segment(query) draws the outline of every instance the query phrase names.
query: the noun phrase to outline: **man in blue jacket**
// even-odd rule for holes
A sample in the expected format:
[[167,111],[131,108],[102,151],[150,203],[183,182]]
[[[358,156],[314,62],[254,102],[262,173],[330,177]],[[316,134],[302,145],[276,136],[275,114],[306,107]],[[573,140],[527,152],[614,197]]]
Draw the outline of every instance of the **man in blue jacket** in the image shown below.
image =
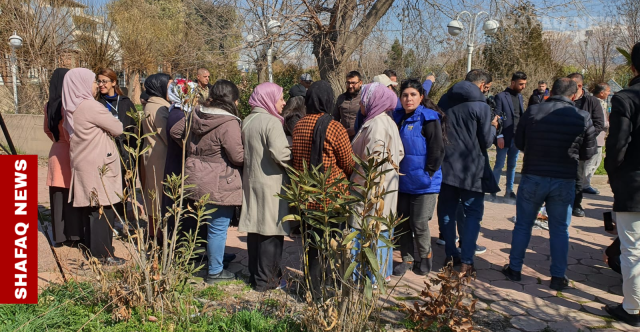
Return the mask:
[[[505,198],[515,199],[516,195],[513,191],[515,172],[519,151],[515,145],[513,139],[519,120],[524,112],[523,99],[521,93],[526,86],[527,80],[527,75],[522,72],[517,72],[512,75],[511,86],[495,96],[495,101],[496,105],[495,110],[496,114],[502,118],[503,125],[502,134],[497,136],[496,145],[497,149],[496,160],[493,170],[494,176],[498,183],[506,160],[507,165]],[[495,193],[491,196],[495,199]]]
[[[453,261],[454,265],[462,263],[461,272],[470,274],[474,271],[473,262],[480,225],[484,211],[484,194],[486,190],[486,180],[488,172],[490,184],[496,184],[486,165],[486,151],[492,144],[497,123],[491,119],[491,109],[483,92],[485,84],[490,81],[490,73],[475,69],[467,74],[466,80],[455,84],[440,100],[438,105],[446,115],[447,130],[444,159],[442,165],[442,184],[438,200],[437,213],[445,243],[446,262]],[[460,201],[462,201],[464,213],[464,225],[461,236],[461,254],[456,250],[456,212]]]

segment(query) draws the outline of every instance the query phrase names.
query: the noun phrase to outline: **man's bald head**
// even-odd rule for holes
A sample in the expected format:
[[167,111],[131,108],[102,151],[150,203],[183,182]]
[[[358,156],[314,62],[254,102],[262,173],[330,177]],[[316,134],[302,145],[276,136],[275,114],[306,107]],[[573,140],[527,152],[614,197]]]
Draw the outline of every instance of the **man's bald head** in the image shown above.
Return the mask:
[[210,77],[210,75],[209,71],[205,68],[199,68],[197,72],[197,80],[199,85],[203,88],[207,87],[209,83]]

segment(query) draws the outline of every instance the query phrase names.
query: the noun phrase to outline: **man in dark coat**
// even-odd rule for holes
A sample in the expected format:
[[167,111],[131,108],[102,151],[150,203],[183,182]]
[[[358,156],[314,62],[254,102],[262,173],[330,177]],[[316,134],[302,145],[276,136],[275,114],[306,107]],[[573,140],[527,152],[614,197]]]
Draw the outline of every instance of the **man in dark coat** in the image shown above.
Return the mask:
[[[575,81],[578,87],[578,92],[575,101],[575,106],[589,113],[596,131],[596,136],[604,130],[605,123],[603,110],[599,100],[595,97],[589,94],[583,87],[583,75],[579,73],[573,73],[567,76],[567,77]],[[585,213],[581,205],[583,196],[583,184],[585,176],[586,161],[582,160],[579,163],[575,191],[576,191],[572,215],[578,217],[584,217]]]
[[613,208],[617,230],[621,245],[621,269],[623,280],[623,290],[624,299],[621,305],[609,305],[605,308],[611,316],[632,326],[640,327],[640,152],[640,43],[636,43],[631,52],[632,70],[635,77],[629,82],[629,87],[615,94],[612,98],[612,105],[609,120],[609,134],[606,140],[606,156],[604,162],[614,196],[614,203]]
[[[512,199],[516,198],[513,188],[515,176],[515,171],[518,159],[519,151],[515,146],[513,139],[518,122],[524,111],[522,92],[526,86],[527,80],[527,75],[522,72],[517,72],[512,75],[511,85],[502,92],[498,93],[495,97],[495,113],[502,118],[503,125],[501,134],[497,136],[496,145],[496,159],[493,171],[495,179],[499,183],[501,174],[505,164],[505,159],[507,164],[505,197]],[[495,193],[491,196],[495,199]]]
[[360,91],[363,84],[362,79],[362,75],[356,71],[351,71],[346,76],[346,92],[338,96],[333,114],[334,120],[340,122],[344,127],[346,129],[350,139],[353,139],[356,133],[355,129],[355,125],[357,114],[360,110]]
[[534,90],[530,98],[529,97],[528,107],[534,105],[544,102],[549,96],[550,95],[549,90],[547,87],[547,83],[542,80],[538,82],[538,89]]
[[567,266],[569,243],[569,234],[568,229],[570,224],[576,175],[578,170],[578,161],[588,159],[596,153],[596,134],[588,113],[576,107],[573,102],[578,91],[577,84],[569,78],[561,78],[554,82],[550,97],[546,102],[529,107],[518,124],[515,139],[516,147],[524,152],[524,161],[516,204],[516,223],[513,230],[509,264],[504,267],[502,272],[512,281],[520,281],[524,258],[531,236],[532,229],[540,208],[545,204],[549,219],[549,228],[551,263],[550,271],[551,277],[550,288],[560,291],[570,283],[565,274]]
[[[445,155],[442,165],[442,185],[438,200],[437,212],[440,226],[445,242],[446,261],[452,260],[456,264],[462,263],[461,271],[469,274],[473,272],[473,257],[475,253],[477,240],[484,211],[484,199],[485,187],[482,181],[485,177],[486,151],[492,144],[495,133],[491,117],[491,110],[483,93],[484,85],[490,81],[490,74],[483,70],[471,70],[467,76],[466,80],[455,84],[441,99],[438,105],[444,112],[447,125],[447,144],[445,144]],[[464,228],[460,237],[461,243],[461,254],[456,249],[455,233],[456,229],[455,221],[458,205],[462,201],[464,213]],[[489,181],[496,183],[492,176]]]

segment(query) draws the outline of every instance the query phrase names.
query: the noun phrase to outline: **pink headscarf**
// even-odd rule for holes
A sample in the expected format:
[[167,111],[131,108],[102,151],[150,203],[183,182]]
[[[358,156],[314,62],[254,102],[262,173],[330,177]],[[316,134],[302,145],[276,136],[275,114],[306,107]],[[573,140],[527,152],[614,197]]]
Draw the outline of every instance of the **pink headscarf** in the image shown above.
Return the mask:
[[70,139],[74,134],[73,113],[82,102],[86,100],[94,100],[93,91],[93,82],[95,81],[96,75],[91,70],[84,68],[73,68],[65,76],[63,81],[62,102],[65,119],[63,126],[67,131]]
[[277,118],[284,124],[284,118],[280,115],[276,109],[276,104],[280,99],[283,95],[283,88],[278,85],[274,83],[269,82],[265,82],[258,85],[254,90],[249,100],[249,105],[252,107],[257,107],[265,109],[269,113]]
[[374,82],[363,86],[361,90],[361,102],[365,107],[365,116],[364,123],[389,110],[393,110],[396,106],[398,98],[395,93],[386,86],[378,82]]

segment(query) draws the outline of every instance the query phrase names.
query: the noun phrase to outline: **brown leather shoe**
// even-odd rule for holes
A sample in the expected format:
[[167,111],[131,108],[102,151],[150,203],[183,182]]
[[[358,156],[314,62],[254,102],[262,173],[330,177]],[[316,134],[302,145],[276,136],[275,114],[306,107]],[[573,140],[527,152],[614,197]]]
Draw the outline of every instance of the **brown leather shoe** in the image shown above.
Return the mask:
[[461,266],[460,273],[464,274],[467,276],[474,276],[476,272],[476,271],[473,265],[462,263]]

